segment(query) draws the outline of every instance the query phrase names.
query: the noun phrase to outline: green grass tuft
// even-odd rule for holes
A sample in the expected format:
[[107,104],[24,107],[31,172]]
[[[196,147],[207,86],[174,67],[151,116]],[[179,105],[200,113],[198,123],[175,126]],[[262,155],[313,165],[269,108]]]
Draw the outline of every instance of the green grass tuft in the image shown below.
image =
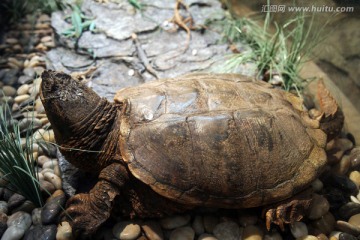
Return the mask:
[[308,17],[302,12],[297,13],[294,17],[288,20],[284,24],[279,25],[275,22],[273,28],[275,29],[271,32],[271,19],[270,12],[267,13],[262,27],[257,21],[250,18],[244,18],[236,19],[230,16],[225,20],[224,29],[224,34],[230,43],[235,44],[238,42],[246,43],[250,48],[231,55],[217,67],[216,71],[223,72],[230,72],[234,73],[241,65],[248,63],[255,63],[257,68],[257,79],[270,80],[277,74],[282,86],[285,90],[297,89],[298,90],[303,88],[305,81],[299,76],[299,72],[303,64],[311,59],[312,50],[324,39],[323,27],[320,29],[314,29],[313,25],[314,19],[314,15]]
[[19,126],[15,123],[10,125],[9,122],[13,122],[10,113],[8,104],[0,105],[0,168],[1,178],[7,182],[6,186],[2,186],[22,195],[39,207],[43,205],[43,201],[38,176],[36,169],[36,159],[33,158],[33,142],[31,132],[31,126],[27,131],[25,139],[26,139],[25,145],[23,148],[21,142]]

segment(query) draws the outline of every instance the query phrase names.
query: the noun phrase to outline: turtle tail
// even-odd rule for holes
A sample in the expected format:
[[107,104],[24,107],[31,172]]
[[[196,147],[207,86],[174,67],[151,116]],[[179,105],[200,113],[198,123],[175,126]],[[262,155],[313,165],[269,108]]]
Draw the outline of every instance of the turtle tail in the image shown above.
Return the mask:
[[321,112],[322,112],[320,119],[320,127],[327,135],[327,141],[331,140],[340,134],[344,124],[344,115],[337,102],[326,87],[322,78],[318,81],[317,92],[318,98]]

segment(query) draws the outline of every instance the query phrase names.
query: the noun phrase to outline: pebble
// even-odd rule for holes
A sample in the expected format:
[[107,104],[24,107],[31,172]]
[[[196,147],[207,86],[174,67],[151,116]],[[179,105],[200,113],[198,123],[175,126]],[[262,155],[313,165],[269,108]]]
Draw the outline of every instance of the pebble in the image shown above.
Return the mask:
[[58,161],[53,159],[52,160],[45,162],[42,166],[43,169],[49,168],[47,169],[54,169],[57,165],[58,167]]
[[352,216],[356,214],[360,213],[360,204],[352,202],[349,202],[340,207],[339,211],[339,215],[341,219],[348,219]]
[[20,86],[17,90],[17,95],[21,95],[28,94],[28,91],[30,87],[28,84],[24,84]]
[[321,195],[315,194],[314,193],[313,200],[311,206],[309,210],[308,218],[313,220],[321,218],[324,215],[329,211],[330,207],[330,205],[327,199]]
[[356,214],[352,216],[348,221],[348,223],[349,223],[357,227],[360,227],[360,214]]
[[335,165],[332,169],[335,174],[344,175],[347,173],[350,168],[351,164],[349,155],[345,155],[341,158],[340,162]]
[[41,213],[41,217],[42,223],[46,225],[49,224],[56,223],[56,221],[59,215],[62,211],[64,207],[66,201],[66,197],[64,192],[61,190],[56,190],[52,195],[47,201],[46,203],[42,209]]
[[283,239],[281,235],[277,232],[270,232],[272,233],[268,233],[264,236],[264,240],[281,240]]
[[26,94],[22,95],[20,95],[14,98],[14,101],[18,104],[19,104],[29,99],[30,97],[30,95]]
[[44,226],[42,225],[38,225],[30,229],[26,232],[24,237],[23,240],[55,240],[56,237],[57,227],[56,225],[48,225]]
[[238,219],[241,227],[245,227],[249,225],[254,225],[256,224],[258,220],[258,216],[254,213],[243,213],[239,215]]
[[333,215],[329,212],[322,217],[312,222],[312,226],[316,229],[317,229],[321,232],[327,235],[328,234],[334,229],[336,222],[336,221]]
[[323,184],[321,180],[317,179],[311,184],[311,185],[314,191],[316,192],[320,192],[323,188]]
[[34,78],[26,75],[23,75],[18,78],[18,82],[21,84],[26,84],[30,83],[33,79]]
[[294,237],[295,238],[299,238],[304,237],[308,235],[308,230],[306,224],[302,222],[294,222],[294,223],[290,225],[290,229],[292,234]]
[[7,214],[8,212],[8,203],[5,201],[0,201],[0,215],[2,213]]
[[218,240],[216,237],[210,234],[204,233],[205,234],[201,234],[198,238],[198,240]]
[[[53,160],[52,159],[44,155],[42,155],[38,157],[37,163],[41,168],[45,162],[49,161]],[[56,160],[55,158],[54,160]]]
[[210,215],[205,215],[203,218],[204,227],[206,232],[208,233],[212,233],[215,227],[219,222],[219,220],[216,216]]
[[346,233],[340,233],[339,238],[339,240],[358,240],[358,238],[350,234]]
[[214,234],[216,238],[226,240],[237,240],[241,235],[241,233],[240,228],[238,224],[232,221],[225,221],[227,222],[223,222],[216,225],[213,231],[213,235]]
[[3,86],[2,88],[2,92],[0,94],[4,94],[4,96],[6,96],[15,97],[16,93],[16,89],[14,87],[10,86]]
[[262,240],[263,234],[262,230],[257,226],[251,225],[247,226],[246,226],[243,231],[242,238],[244,240]]
[[191,216],[189,215],[177,215],[173,216],[167,217],[161,219],[160,222],[161,227],[169,230],[184,226],[190,222]]
[[302,237],[296,239],[298,240],[319,240],[316,236],[310,235],[306,235],[308,236],[304,236]]
[[356,171],[352,171],[349,176],[350,180],[356,184],[359,189],[360,183],[360,172],[355,170]]
[[69,223],[64,221],[64,222],[59,223],[57,227],[56,240],[73,240],[72,234],[72,230],[70,225]]
[[44,178],[47,182],[48,181],[53,184],[56,189],[62,189],[62,182],[60,177],[51,172],[47,172],[45,173],[44,174]]
[[34,78],[35,76],[35,72],[34,68],[28,67],[27,67],[23,69],[23,74],[31,78]]
[[137,238],[140,234],[141,233],[141,229],[139,225],[128,221],[123,221],[116,224],[115,224],[112,230],[113,234],[117,239],[126,240],[133,240]]
[[34,225],[41,225],[42,221],[41,220],[41,214],[42,208],[36,208],[34,209],[33,209],[31,217],[32,217],[33,226]]
[[191,227],[187,226],[185,227],[181,227],[177,228],[171,232],[169,239],[170,240],[193,240],[195,237],[195,232]]
[[15,226],[11,226],[9,227],[8,227],[2,236],[1,240],[21,240],[24,235],[26,230],[20,227]]
[[0,213],[0,238],[6,230],[7,228],[7,224],[8,216],[4,213]]
[[49,130],[39,129],[33,135],[34,140],[39,141],[50,142],[55,143],[55,138],[53,130]]
[[24,118],[19,121],[18,125],[21,132],[28,130],[31,126],[32,129],[34,129],[38,128],[42,126],[42,122],[38,119],[34,118]]
[[21,204],[21,205],[11,211],[14,212],[22,211],[24,212],[31,213],[34,208],[36,207],[31,201],[27,200],[26,201]]
[[159,223],[154,221],[148,221],[141,225],[141,227],[143,230],[145,234],[148,238],[148,239],[155,240],[163,240],[164,238],[163,233],[161,229],[161,227]]
[[338,220],[336,223],[336,228],[341,231],[356,236],[360,235],[360,227],[356,226],[344,221]]
[[192,224],[192,228],[194,229],[196,235],[200,235],[204,233],[205,231],[204,225],[203,222],[203,217],[198,215],[196,216],[195,216]]

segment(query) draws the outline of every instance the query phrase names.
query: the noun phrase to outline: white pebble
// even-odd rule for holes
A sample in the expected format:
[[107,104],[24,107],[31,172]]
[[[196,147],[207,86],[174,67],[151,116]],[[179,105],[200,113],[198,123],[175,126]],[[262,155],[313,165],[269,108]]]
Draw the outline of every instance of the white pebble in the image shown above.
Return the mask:
[[308,230],[306,224],[302,222],[294,222],[294,224],[290,225],[290,229],[292,234],[295,238],[298,238],[303,237],[308,235]]
[[56,175],[53,173],[49,172],[45,172],[44,174],[43,172],[44,178],[44,179],[48,181],[54,185],[56,189],[62,189],[62,182],[60,178]]
[[118,223],[114,226],[112,231],[114,236],[119,239],[124,240],[133,240],[137,238],[140,234],[141,233],[141,229],[139,225],[128,221],[124,221]]
[[57,229],[56,240],[73,240],[72,233],[72,229],[69,223],[67,222],[62,222],[58,225]]

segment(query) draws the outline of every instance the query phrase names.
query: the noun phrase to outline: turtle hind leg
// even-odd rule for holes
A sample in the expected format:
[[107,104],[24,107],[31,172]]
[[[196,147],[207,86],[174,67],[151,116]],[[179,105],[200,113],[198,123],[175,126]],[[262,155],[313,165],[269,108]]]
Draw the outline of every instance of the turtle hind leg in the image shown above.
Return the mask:
[[265,217],[267,230],[271,230],[270,229],[272,223],[279,226],[282,231],[286,230],[285,229],[285,224],[293,224],[293,223],[301,220],[305,216],[309,209],[312,201],[311,192],[307,190],[300,193],[291,198],[275,204],[264,208],[263,213]]

